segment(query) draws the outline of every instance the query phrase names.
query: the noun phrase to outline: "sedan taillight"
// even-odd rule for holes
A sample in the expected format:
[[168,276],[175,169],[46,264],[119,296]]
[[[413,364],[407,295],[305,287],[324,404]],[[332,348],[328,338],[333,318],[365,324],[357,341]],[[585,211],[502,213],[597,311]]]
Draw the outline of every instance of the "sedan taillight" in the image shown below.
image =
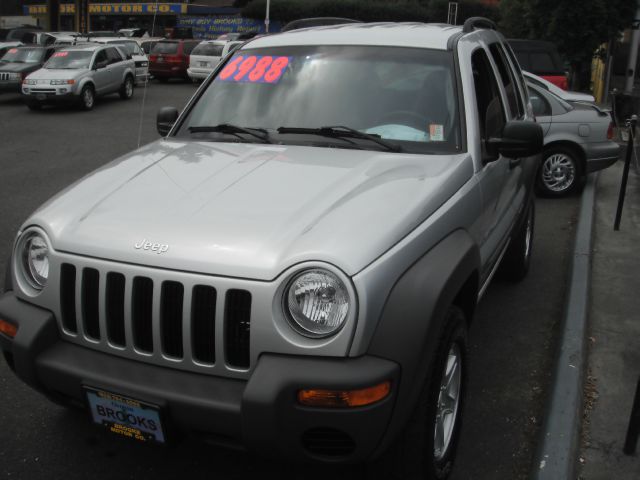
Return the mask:
[[608,127],[607,134],[607,138],[608,140],[612,140],[614,136],[614,126],[612,122],[610,122]]

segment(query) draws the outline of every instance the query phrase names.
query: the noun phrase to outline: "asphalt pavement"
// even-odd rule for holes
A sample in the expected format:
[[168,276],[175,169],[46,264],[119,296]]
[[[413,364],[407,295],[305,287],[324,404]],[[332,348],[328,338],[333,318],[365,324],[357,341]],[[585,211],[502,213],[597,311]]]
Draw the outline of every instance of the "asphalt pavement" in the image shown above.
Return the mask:
[[[458,458],[452,479],[525,479],[531,468],[549,383],[558,333],[563,314],[579,197],[538,201],[532,265],[528,277],[518,285],[494,281],[480,304],[470,332],[470,382]],[[17,380],[4,363],[0,360],[0,398],[4,408],[0,409],[0,478],[48,479],[187,478],[247,479],[258,475],[277,476],[282,479],[359,478],[360,472],[355,466],[336,469],[284,464],[259,458],[255,455],[215,448],[195,438],[186,438],[168,448],[143,446],[111,435],[90,423],[86,414],[58,407]],[[151,84],[147,90],[142,113],[143,90],[138,88],[132,101],[122,101],[116,95],[100,100],[91,113],[68,107],[29,112],[18,96],[0,95],[0,269],[3,273],[15,234],[22,221],[45,200],[88,173],[139,146],[156,139],[155,114],[162,105],[182,107],[196,90],[190,83]]]

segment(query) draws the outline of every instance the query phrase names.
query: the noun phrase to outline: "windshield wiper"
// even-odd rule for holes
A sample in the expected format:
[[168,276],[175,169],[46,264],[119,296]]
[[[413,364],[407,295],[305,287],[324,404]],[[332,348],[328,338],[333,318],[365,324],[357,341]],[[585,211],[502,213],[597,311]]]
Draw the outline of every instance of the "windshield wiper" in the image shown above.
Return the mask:
[[346,126],[326,126],[318,128],[281,127],[277,129],[278,133],[285,134],[313,134],[336,138],[355,138],[369,140],[378,144],[393,152],[401,152],[402,148],[398,145],[396,145],[381,139],[380,135],[374,134],[368,134]]
[[259,139],[264,143],[272,144],[273,143],[268,137],[268,132],[264,129],[258,128],[242,127],[227,123],[223,123],[215,126],[192,126],[188,128],[190,133],[199,133],[214,132],[234,134],[242,133],[247,134]]

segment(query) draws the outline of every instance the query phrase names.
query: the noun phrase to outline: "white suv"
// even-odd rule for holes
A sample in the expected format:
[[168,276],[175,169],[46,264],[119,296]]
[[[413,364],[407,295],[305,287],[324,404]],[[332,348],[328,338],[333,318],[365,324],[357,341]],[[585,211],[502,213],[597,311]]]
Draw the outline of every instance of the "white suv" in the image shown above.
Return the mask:
[[241,41],[222,41],[212,40],[202,42],[196,46],[190,55],[190,65],[187,71],[189,77],[195,82],[203,81],[211,73],[221,60],[228,54],[232,52],[245,42]]

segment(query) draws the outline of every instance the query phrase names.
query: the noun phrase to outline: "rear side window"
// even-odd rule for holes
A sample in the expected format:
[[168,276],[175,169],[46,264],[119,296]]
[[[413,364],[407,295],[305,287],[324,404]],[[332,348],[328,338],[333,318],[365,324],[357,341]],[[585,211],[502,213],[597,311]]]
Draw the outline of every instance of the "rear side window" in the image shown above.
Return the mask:
[[553,58],[550,53],[544,52],[531,52],[530,55],[530,62],[532,69],[536,72],[540,72],[548,74],[558,73],[558,69],[554,63]]
[[534,88],[529,87],[529,96],[533,109],[534,115],[539,116],[546,116],[551,115],[552,112],[550,104],[547,101],[542,94],[538,93]]
[[500,135],[506,121],[497,81],[487,55],[483,49],[477,49],[472,56],[472,67],[478,112],[480,120],[480,131],[482,139],[483,154],[487,154],[485,141],[492,137]]
[[221,56],[223,51],[224,45],[221,45],[209,43],[203,43],[198,45],[194,48],[192,53],[193,55],[214,56]]
[[507,95],[507,99],[512,118],[519,118],[523,116],[524,110],[520,90],[518,86],[513,72],[509,64],[501,47],[498,43],[490,44],[490,52],[495,63],[497,65],[504,88]]
[[176,54],[178,51],[178,42],[157,42],[153,47],[151,51],[152,54]]

